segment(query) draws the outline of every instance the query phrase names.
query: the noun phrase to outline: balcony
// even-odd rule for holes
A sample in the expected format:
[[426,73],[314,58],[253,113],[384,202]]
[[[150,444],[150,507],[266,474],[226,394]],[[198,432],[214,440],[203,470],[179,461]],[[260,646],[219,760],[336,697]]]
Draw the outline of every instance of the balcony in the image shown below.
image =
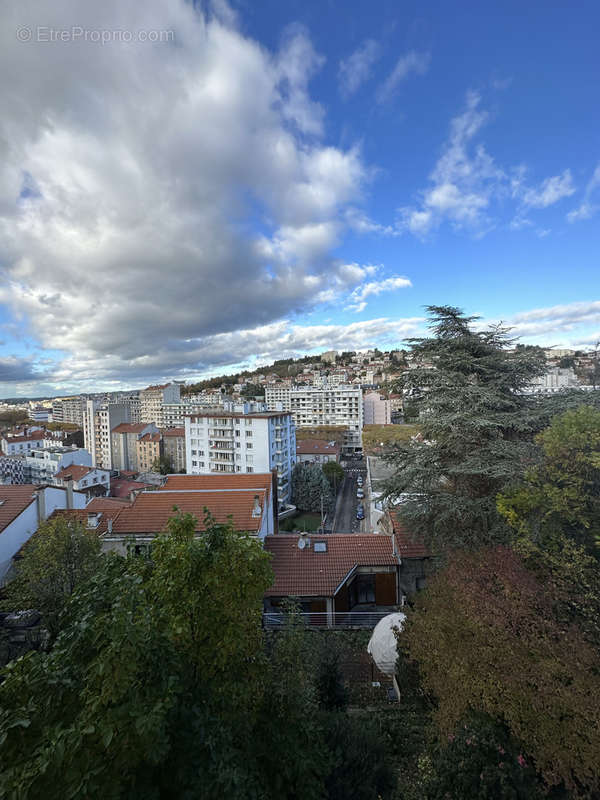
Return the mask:
[[[390,610],[376,611],[324,612],[306,612],[298,615],[306,627],[317,628],[358,629],[373,629],[381,619],[390,614]],[[262,619],[264,629],[282,630],[290,616],[286,613],[276,612],[264,612]]]
[[209,447],[213,449],[213,453],[216,449],[216,451],[223,450],[230,451],[234,449],[233,441],[228,438],[224,440],[221,439],[217,440],[209,440]]
[[226,439],[228,440],[233,439],[233,430],[224,428],[217,428],[213,429],[209,429],[209,439],[219,439],[221,440]]

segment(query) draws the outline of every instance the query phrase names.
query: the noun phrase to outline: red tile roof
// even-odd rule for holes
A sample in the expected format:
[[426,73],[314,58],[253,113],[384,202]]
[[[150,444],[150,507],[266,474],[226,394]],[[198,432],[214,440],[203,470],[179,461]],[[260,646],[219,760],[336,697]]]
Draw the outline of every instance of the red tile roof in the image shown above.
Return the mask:
[[296,450],[297,454],[307,455],[311,454],[340,455],[340,446],[336,444],[332,444],[326,440],[308,439],[297,441]]
[[111,480],[110,485],[110,491],[112,496],[120,498],[129,497],[130,493],[133,491],[139,490],[140,491],[147,488],[151,488],[151,484],[135,481],[115,479],[117,480]]
[[12,522],[33,502],[35,502],[35,491],[41,487],[29,484],[22,485],[0,485],[0,533]]
[[151,434],[153,433],[147,433],[138,439],[139,442],[151,442],[156,443],[160,442],[161,438],[161,434],[159,433]]
[[[93,530],[100,534],[107,532],[109,519],[113,519],[113,524],[125,506],[121,504],[120,506],[110,507],[107,511],[89,508],[81,509],[57,509],[50,515],[49,519],[55,519],[61,517],[79,523],[84,527],[88,528],[88,513],[93,513],[100,514],[97,525]],[[39,535],[39,531],[38,533],[33,535]]]
[[[299,535],[293,534],[279,534],[265,537],[265,547],[272,555],[272,567],[275,574],[274,584],[265,594],[271,596],[333,596],[344,579],[356,566],[381,566],[398,565],[398,560],[394,554],[392,537],[386,534],[332,534],[321,536],[310,534],[310,546],[300,550],[298,546]],[[315,541],[324,541],[327,545],[327,552],[314,552]]]
[[246,489],[260,488],[270,490],[273,480],[273,473],[261,473],[215,474],[193,475],[186,475],[174,474],[168,476],[162,490],[199,490]]
[[197,519],[197,531],[204,531],[204,509],[208,508],[212,515],[218,523],[226,523],[230,514],[237,530],[256,532],[260,529],[262,516],[252,517],[255,496],[258,495],[260,505],[264,514],[265,499],[268,495],[264,488],[231,490],[200,490],[184,491],[180,490],[143,492],[136,496],[131,506],[121,511],[112,531],[121,535],[134,534],[154,534],[165,531],[168,519],[174,515],[174,506],[186,513],[192,513]]
[[393,530],[396,539],[398,551],[402,558],[424,558],[431,557],[431,553],[424,543],[422,539],[412,535],[400,521],[395,511],[390,511],[389,514],[392,522]]
[[124,506],[129,506],[130,504],[129,500],[121,498],[109,497],[98,497],[91,499],[85,508],[86,511],[91,511],[95,512],[100,511],[105,512],[103,511],[109,512],[114,509],[120,509]]
[[35,431],[31,433],[24,435],[8,437],[4,437],[8,443],[20,443],[28,441],[41,440],[46,438],[46,434],[45,431]]
[[177,427],[175,428],[165,429],[161,430],[163,437],[168,437],[166,436],[175,437],[185,437],[185,429],[182,427]]
[[69,480],[78,481],[90,472],[97,468],[89,466],[77,465],[74,464],[62,469],[55,474],[55,478],[62,480]]
[[139,423],[135,424],[131,423],[121,423],[113,428],[112,429],[111,433],[140,433],[147,427],[148,423]]

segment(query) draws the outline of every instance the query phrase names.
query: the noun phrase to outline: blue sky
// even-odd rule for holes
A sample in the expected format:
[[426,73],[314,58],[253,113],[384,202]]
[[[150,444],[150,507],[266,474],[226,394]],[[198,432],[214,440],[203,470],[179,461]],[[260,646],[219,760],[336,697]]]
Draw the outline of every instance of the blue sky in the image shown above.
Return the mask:
[[[275,2],[193,5],[174,0],[127,8],[116,0],[83,10],[72,0],[41,2],[4,3],[0,71],[5,107],[0,124],[0,397],[132,387],[167,378],[194,378],[319,350],[397,346],[423,329],[425,304],[454,304],[489,321],[505,320],[525,342],[587,348],[600,338],[600,120],[597,4],[509,3]],[[61,41],[48,41],[48,29],[66,32]],[[99,45],[97,31],[110,39]]]

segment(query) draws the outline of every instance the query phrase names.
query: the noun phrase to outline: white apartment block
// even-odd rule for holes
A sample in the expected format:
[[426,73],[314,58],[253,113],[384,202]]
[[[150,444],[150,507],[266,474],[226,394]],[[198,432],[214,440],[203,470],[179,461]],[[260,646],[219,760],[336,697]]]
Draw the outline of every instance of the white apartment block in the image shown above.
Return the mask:
[[573,387],[577,387],[579,384],[576,375],[572,368],[560,368],[556,367],[551,369],[544,375],[536,379],[532,384],[530,389],[537,392],[545,392]]
[[186,467],[188,474],[232,473],[267,473],[277,468],[278,484],[278,496],[280,505],[289,504],[291,496],[291,475],[296,457],[296,440],[294,423],[291,414],[280,412],[246,413],[221,411],[213,414],[196,415],[185,418]]
[[290,411],[297,427],[309,427],[321,425],[329,425],[342,426],[360,434],[363,426],[363,413],[362,390],[359,386],[351,386],[347,385],[329,386],[319,387],[312,386],[280,387],[265,387],[265,401],[269,409]]
[[189,401],[187,399],[180,402],[163,404],[163,429],[176,428],[184,426],[185,417],[189,415],[207,413],[219,410],[219,404],[208,402]]
[[140,422],[147,423],[155,423],[159,428],[166,427],[164,417],[163,408],[165,404],[175,404],[180,402],[180,385],[175,383],[169,383],[169,384],[150,386],[140,392],[139,396],[140,402]]
[[380,425],[385,424],[391,424],[391,401],[381,396],[379,392],[366,392],[363,396],[363,424],[366,425],[376,424]]
[[24,458],[25,479],[27,482],[35,485],[52,483],[55,474],[67,466],[76,465],[88,467],[92,465],[91,455],[85,448],[53,446],[33,451]]
[[43,431],[36,431],[30,434],[19,436],[6,436],[2,438],[1,443],[2,453],[9,456],[13,456],[18,455],[25,456],[34,450],[41,449],[44,447],[45,437]]
[[52,416],[53,422],[60,422],[72,424],[82,427],[83,421],[83,416],[84,402],[82,398],[78,396],[67,398],[57,398],[53,401],[52,408]]
[[101,404],[96,400],[86,400],[83,424],[85,449],[90,453],[93,466],[111,470],[112,464],[111,430],[121,423],[130,421],[131,410],[128,403],[107,403]]

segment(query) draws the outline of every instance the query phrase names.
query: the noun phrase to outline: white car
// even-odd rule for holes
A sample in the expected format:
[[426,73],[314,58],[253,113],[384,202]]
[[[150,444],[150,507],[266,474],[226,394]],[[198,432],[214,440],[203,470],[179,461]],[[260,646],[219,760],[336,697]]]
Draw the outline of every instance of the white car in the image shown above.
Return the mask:
[[357,479],[358,486],[362,486],[363,484],[363,480],[362,476],[359,475]]
[[357,499],[363,499],[364,497],[364,492],[362,488],[358,488],[357,493]]

